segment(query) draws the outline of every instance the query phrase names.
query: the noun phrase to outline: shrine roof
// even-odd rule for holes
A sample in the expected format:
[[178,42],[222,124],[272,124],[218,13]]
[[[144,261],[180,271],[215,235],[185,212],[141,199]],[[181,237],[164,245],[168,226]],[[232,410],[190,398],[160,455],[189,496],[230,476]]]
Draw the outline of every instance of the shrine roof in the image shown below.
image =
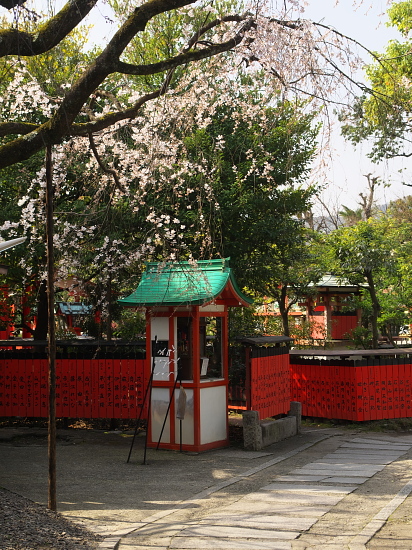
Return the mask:
[[222,303],[232,306],[249,305],[253,301],[240,291],[229,266],[229,258],[224,259],[204,260],[194,262],[151,262],[147,263],[140,282],[136,290],[128,296],[118,300],[119,304],[127,307],[166,305],[174,306],[185,305],[204,305],[218,300]]
[[58,309],[63,315],[67,315],[71,314],[76,315],[86,315],[92,312],[92,306],[79,302],[57,302]]
[[311,285],[319,290],[335,291],[343,292],[348,291],[353,292],[359,290],[359,286],[355,285],[351,283],[346,279],[327,273],[316,283]]

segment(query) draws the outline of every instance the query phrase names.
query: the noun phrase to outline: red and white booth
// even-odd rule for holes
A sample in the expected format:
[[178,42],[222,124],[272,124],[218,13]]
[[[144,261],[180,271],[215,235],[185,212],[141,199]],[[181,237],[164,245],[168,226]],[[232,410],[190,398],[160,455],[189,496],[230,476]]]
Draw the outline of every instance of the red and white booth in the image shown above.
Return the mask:
[[228,258],[193,263],[185,262],[163,264],[148,263],[138,288],[129,297],[119,300],[120,304],[127,307],[146,307],[146,375],[152,377],[149,424],[148,429],[148,446],[197,452],[228,445],[228,307],[248,306],[252,302],[238,288],[228,264]]

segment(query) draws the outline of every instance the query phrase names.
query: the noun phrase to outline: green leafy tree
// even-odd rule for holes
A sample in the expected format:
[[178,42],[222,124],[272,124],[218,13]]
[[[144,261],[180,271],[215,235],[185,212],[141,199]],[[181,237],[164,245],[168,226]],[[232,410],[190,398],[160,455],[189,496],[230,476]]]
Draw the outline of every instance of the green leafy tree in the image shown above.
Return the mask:
[[343,127],[343,134],[355,144],[370,138],[374,144],[370,156],[374,161],[399,156],[410,156],[410,142],[412,103],[411,85],[412,77],[412,63],[411,54],[412,42],[410,33],[412,28],[412,4],[411,0],[393,3],[388,11],[389,19],[388,25],[397,28],[402,36],[402,40],[391,40],[382,54],[374,53],[376,61],[367,67],[366,73],[370,83],[370,93],[365,94],[355,102],[353,109],[347,111],[342,115]]
[[[314,192],[313,188],[304,186],[315,151],[317,131],[312,115],[306,115],[298,108],[286,102],[280,103],[275,107],[264,107],[263,99],[257,95],[246,98],[239,98],[239,116],[233,108],[221,107],[212,118],[209,125],[197,131],[186,139],[187,155],[190,159],[201,159],[209,166],[212,177],[209,181],[215,206],[206,213],[215,220],[215,234],[212,247],[212,252],[230,257],[238,282],[255,292],[261,284],[262,277],[258,270],[265,271],[264,263],[281,261],[281,252],[293,246],[294,239],[301,240],[302,224],[298,216],[307,210]],[[204,176],[199,173],[198,180]]]
[[387,212],[390,217],[398,224],[408,223],[412,223],[412,194],[403,198],[398,199],[390,202],[388,208]]
[[291,336],[290,323],[290,312],[293,306],[313,291],[312,285],[319,279],[326,269],[320,236],[316,233],[307,229],[296,220],[294,226],[290,224],[289,231],[262,256],[256,249],[253,259],[253,264],[256,268],[254,273],[253,282],[260,295],[270,297],[278,304],[281,321],[282,333],[286,336]]
[[378,329],[378,322],[382,309],[381,301],[379,297],[379,289],[388,284],[388,276],[393,277],[397,269],[396,252],[393,239],[394,228],[390,221],[386,218],[377,219],[371,218],[353,226],[340,229],[330,234],[327,241],[330,248],[332,269],[335,274],[364,289],[368,294],[371,306],[370,315],[370,320],[372,331],[372,344],[374,348],[378,347],[379,334]]

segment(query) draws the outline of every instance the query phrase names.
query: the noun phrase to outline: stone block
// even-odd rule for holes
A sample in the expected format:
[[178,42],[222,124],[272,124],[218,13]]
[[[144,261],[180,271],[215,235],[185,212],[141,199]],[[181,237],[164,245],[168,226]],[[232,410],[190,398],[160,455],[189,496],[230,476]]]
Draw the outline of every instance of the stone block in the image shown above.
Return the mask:
[[290,410],[289,415],[295,417],[296,419],[296,433],[299,434],[301,433],[301,425],[302,411],[302,407],[301,403],[296,401],[292,401],[290,404]]
[[260,420],[258,411],[243,411],[242,415],[243,419],[243,434],[244,448],[248,450],[258,451],[262,449],[262,430],[260,424]]
[[276,420],[261,422],[262,438],[262,445],[265,447],[293,436],[297,434],[297,418],[294,416],[290,416]]

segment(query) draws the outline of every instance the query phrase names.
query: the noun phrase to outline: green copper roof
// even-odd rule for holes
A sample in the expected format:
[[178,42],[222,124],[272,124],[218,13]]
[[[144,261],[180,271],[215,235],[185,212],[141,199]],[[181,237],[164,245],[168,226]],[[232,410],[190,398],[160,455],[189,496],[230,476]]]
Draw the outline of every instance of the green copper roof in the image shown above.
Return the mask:
[[229,259],[200,260],[194,263],[185,262],[171,263],[165,263],[151,262],[147,264],[140,283],[136,290],[129,296],[118,300],[119,305],[130,306],[178,305],[184,305],[188,304],[199,305],[210,302],[219,297],[225,299],[228,305],[246,305],[252,303],[252,300],[245,296],[238,288],[228,264]]
[[65,315],[71,314],[76,315],[86,315],[92,313],[92,305],[88,305],[83,303],[77,302],[57,302],[56,304],[58,307],[58,311]]

